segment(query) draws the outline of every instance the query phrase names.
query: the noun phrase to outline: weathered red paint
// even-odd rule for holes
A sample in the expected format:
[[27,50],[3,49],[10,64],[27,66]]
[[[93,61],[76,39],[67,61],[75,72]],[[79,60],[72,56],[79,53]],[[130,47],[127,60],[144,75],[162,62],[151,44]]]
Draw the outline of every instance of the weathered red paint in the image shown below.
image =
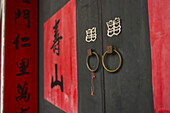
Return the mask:
[[170,37],[170,23],[169,25],[170,19],[170,13],[169,15],[170,9],[170,0],[148,0],[149,12],[150,33],[151,43],[152,64],[153,87],[154,99],[154,105],[155,113],[170,113],[170,89],[169,85],[170,81]]
[[[71,113],[77,113],[78,111],[78,98],[77,94],[78,90],[77,81],[77,65],[76,44],[76,4],[75,0],[70,0],[67,4],[52,16],[49,20],[44,23],[44,98],[51,103],[60,109],[66,112]],[[58,26],[58,30],[59,34],[63,37],[60,41],[60,53],[58,57],[55,53],[54,54],[52,49],[50,49],[53,44],[54,36],[54,30],[53,28],[55,24],[55,20],[57,20],[60,19],[60,21]],[[56,86],[53,88],[51,88],[52,75],[55,81],[55,65],[56,63],[58,67],[57,72],[58,70],[58,80],[61,81],[60,77],[63,76],[63,84],[64,90],[65,91],[61,92],[60,86]]]
[[[36,0],[26,0],[31,2],[29,3],[31,4],[23,3],[24,0],[6,0],[5,17],[5,52],[4,56],[5,60],[4,69],[4,109],[3,113],[20,113],[22,108],[24,109],[29,107],[28,111],[25,112],[30,113],[37,113],[38,111],[38,107],[37,90],[38,92],[37,83],[38,74],[37,71],[38,71],[37,64],[37,52],[38,28],[38,10],[37,12],[38,1]],[[24,82],[25,80],[28,84],[27,86],[28,88],[27,93],[30,93],[30,97],[29,101],[25,102],[24,99],[23,99],[18,102],[16,101],[16,97],[20,95],[17,88],[18,84],[22,85],[23,88]],[[16,74],[20,73],[20,69],[17,67],[16,63],[21,61],[22,58],[28,58],[29,60],[29,67],[25,70],[30,72],[30,74],[28,75],[16,76]],[[20,47],[23,42],[19,41],[19,47],[18,51],[13,43],[19,33],[20,35],[20,40],[22,36],[23,37],[29,37],[29,41],[28,42],[32,45],[29,47]],[[27,28],[25,24],[27,23],[27,20],[23,19],[23,15],[22,11],[25,10],[29,10],[30,12],[30,28]],[[15,24],[15,12],[19,9],[21,12],[21,16],[17,20],[17,24]]]

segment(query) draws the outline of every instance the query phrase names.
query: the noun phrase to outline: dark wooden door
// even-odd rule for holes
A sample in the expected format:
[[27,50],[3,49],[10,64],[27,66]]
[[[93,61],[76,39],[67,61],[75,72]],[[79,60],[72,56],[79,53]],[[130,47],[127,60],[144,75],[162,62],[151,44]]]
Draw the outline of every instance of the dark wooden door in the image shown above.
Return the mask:
[[[78,90],[79,96],[79,113],[104,113],[104,96],[103,77],[103,71],[102,66],[100,61],[100,63],[98,71],[94,73],[96,77],[94,80],[94,96],[91,96],[91,72],[87,69],[86,64],[86,58],[88,54],[88,49],[92,49],[99,55],[99,59],[101,60],[102,50],[102,46],[101,19],[100,0],[77,0],[77,43],[78,69],[78,76],[79,92]],[[97,37],[96,41],[94,42],[89,42],[89,43],[85,41],[86,35],[86,30],[91,29],[94,27],[96,27]],[[95,57],[91,57],[89,60],[90,64],[93,69],[96,67],[97,61]]]
[[[106,113],[153,113],[153,106],[152,85],[151,64],[150,41],[149,32],[148,13],[148,9],[147,0],[102,0],[101,4],[102,8],[102,21],[103,47],[104,53],[106,50],[107,46],[111,45],[115,47],[120,53],[122,57],[123,61],[121,68],[115,73],[110,73],[104,70],[105,94],[105,99]],[[116,17],[120,17],[122,30],[120,34],[111,38],[107,36],[107,28],[106,24],[109,20],[113,20]],[[108,56],[108,64],[107,64],[109,68],[113,68],[112,62],[116,64],[117,60],[112,56]]]
[[[82,113],[122,113],[154,113],[153,106],[152,83],[150,47],[149,27],[148,20],[148,9],[147,0],[134,0],[136,1],[128,0],[104,0],[98,1],[85,0],[77,1],[77,20],[78,60],[79,94],[79,112]],[[107,46],[113,46],[121,55],[123,61],[120,69],[116,73],[111,73],[105,70],[102,65],[102,56],[107,50]],[[87,68],[85,64],[88,49],[92,49],[97,52],[100,58],[100,65],[98,71],[95,73],[96,77],[94,80],[95,94],[94,96],[90,96],[90,72]],[[106,23],[110,20],[114,20],[116,16],[121,18],[121,32],[118,36],[108,37],[107,34],[107,27]],[[85,31],[90,28],[95,27],[97,28],[97,41],[89,43],[85,42]],[[105,56],[105,63],[108,68],[113,69],[118,65],[119,61],[118,56],[115,55]],[[94,60],[90,62],[93,66],[97,62]]]

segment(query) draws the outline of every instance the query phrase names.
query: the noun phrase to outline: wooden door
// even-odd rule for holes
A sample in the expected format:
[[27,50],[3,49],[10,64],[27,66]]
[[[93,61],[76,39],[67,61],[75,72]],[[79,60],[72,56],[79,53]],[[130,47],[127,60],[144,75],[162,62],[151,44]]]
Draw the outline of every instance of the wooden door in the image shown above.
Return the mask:
[[[143,1],[143,0],[130,1],[132,0],[125,1],[121,0],[104,0],[100,1],[78,1],[77,16],[78,36],[77,34],[78,44],[78,60],[79,74],[78,72],[79,80],[79,111],[82,113],[90,112],[92,111],[97,113],[98,112],[111,113],[115,112],[118,113],[150,113],[154,112],[153,109],[152,81],[151,72],[151,62],[149,28],[148,19],[147,0]],[[121,55],[123,62],[120,69],[114,73],[107,72],[102,65],[99,66],[99,70],[95,73],[96,75],[96,79],[94,79],[95,93],[95,97],[88,95],[90,84],[89,86],[90,79],[87,75],[91,76],[85,65],[86,54],[88,49],[93,49],[98,52],[100,59],[101,64],[101,57],[107,50],[107,46],[113,46]],[[121,21],[121,31],[120,35],[111,37],[107,37],[107,27],[106,22],[115,19],[115,17],[120,17]],[[97,29],[97,39],[95,42],[87,43],[81,38],[85,38],[85,30],[86,30],[95,26]],[[107,67],[111,69],[115,68],[119,61],[118,57],[110,55],[112,56],[107,56],[105,60]],[[102,93],[97,92],[102,90]],[[97,106],[101,104],[100,108]]]
[[[153,113],[152,81],[151,72],[150,40],[149,33],[147,2],[147,0],[134,0],[136,1],[128,0],[76,0],[76,43],[77,59],[73,59],[77,61],[77,72],[78,94],[78,113],[146,113]],[[44,23],[53,15],[57,12],[65,5],[71,1],[65,0],[60,0],[56,1],[50,0],[40,0],[39,5],[39,73],[39,113],[62,113],[67,112],[53,105],[49,102],[44,99],[44,28]],[[102,61],[102,56],[107,50],[107,46],[113,46],[120,54],[122,59],[122,63],[120,68],[117,72],[113,73],[108,72],[103,68]],[[94,91],[94,96],[91,95],[91,73],[88,69],[86,65],[86,59],[88,55],[88,50],[91,49],[98,54],[99,58],[99,65],[98,70],[93,74],[97,77],[93,79]],[[107,34],[107,27],[106,23],[110,20],[114,20],[116,16],[121,18],[121,32],[118,36],[108,37]],[[118,56],[115,54],[111,55],[106,55],[104,61],[106,66],[110,69],[115,69],[119,62]],[[93,42],[86,42],[86,30],[94,28],[96,28],[97,39]],[[97,61],[96,57],[93,56],[89,58],[89,64],[91,68],[95,68],[98,61]]]
[[[103,77],[103,71],[101,63],[102,50],[102,46],[101,19],[100,0],[77,0],[77,45],[78,65],[78,82],[79,92],[78,90],[79,96],[79,113],[104,113],[104,96]],[[100,61],[99,67],[96,73],[95,74],[96,78],[93,79],[94,87],[94,96],[91,96],[91,73],[88,69],[86,65],[86,59],[88,55],[88,50],[91,49],[98,54]],[[92,42],[86,42],[86,30],[91,29],[93,28],[94,26],[96,29],[97,37],[96,41]],[[89,60],[89,64],[93,70],[95,67],[96,69],[97,63],[96,57],[90,57]]]
[[[134,0],[136,1],[128,0],[102,0],[102,26],[103,26],[102,30],[103,34],[102,38],[103,44],[103,53],[107,50],[107,46],[111,45],[115,47],[120,53],[122,57],[123,62],[121,68],[115,73],[110,73],[104,70],[105,94],[105,99],[106,113],[153,113],[153,106],[152,83],[151,63],[150,42],[149,32],[148,15],[148,9],[147,0]],[[116,17],[120,17],[121,21],[121,32],[118,36],[108,37],[107,34],[107,28],[106,24],[109,20],[113,20]],[[109,68],[113,69],[114,67],[112,63],[117,64],[119,60],[114,56],[108,56],[108,62],[106,62]]]

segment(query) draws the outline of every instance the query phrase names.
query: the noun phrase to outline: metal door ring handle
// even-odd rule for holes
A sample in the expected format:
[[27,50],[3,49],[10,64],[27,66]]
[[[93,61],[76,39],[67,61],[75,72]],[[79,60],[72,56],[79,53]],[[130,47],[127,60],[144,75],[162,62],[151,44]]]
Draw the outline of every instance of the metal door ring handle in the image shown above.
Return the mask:
[[[91,49],[88,50],[88,55],[86,59],[86,64],[88,69],[92,72],[98,71],[97,70],[99,66],[99,58],[96,52],[93,51],[93,53]],[[97,59],[98,63],[97,62],[97,67],[95,69],[91,69],[88,62],[90,57],[90,56],[94,55],[95,55]]]
[[[103,67],[104,67],[106,71],[111,72],[115,72],[120,68],[122,63],[122,59],[120,54],[115,48],[113,51],[118,55],[120,62],[119,60],[119,64],[117,68],[113,70],[108,69],[105,65],[104,60],[104,56],[105,58],[106,54],[111,53],[109,52],[108,51],[108,50],[104,53],[102,57],[102,61]],[[111,50],[111,52],[112,54],[113,52]]]

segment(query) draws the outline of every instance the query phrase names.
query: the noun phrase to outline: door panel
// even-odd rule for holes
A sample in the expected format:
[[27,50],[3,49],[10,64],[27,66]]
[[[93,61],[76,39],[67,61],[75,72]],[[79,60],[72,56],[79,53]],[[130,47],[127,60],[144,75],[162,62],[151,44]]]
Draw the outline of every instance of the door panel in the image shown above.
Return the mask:
[[[102,75],[103,77],[103,72],[101,64],[102,47],[101,32],[101,22],[100,17],[101,13],[99,8],[100,6],[100,1],[98,0],[77,0],[77,43],[78,67],[78,81],[79,92],[78,90],[79,96],[79,113],[103,113],[103,102],[104,104],[103,97],[103,82]],[[98,71],[96,72],[95,73],[96,78],[94,80],[94,96],[91,96],[91,73],[86,66],[86,58],[88,54],[88,52],[87,54],[88,49],[92,49],[98,54],[100,59],[100,63]],[[92,42],[89,42],[89,43],[85,41],[86,34],[86,30],[88,29],[92,29],[90,28],[95,27],[97,28],[97,37],[96,41]],[[90,57],[90,64],[92,67],[96,65],[97,61],[96,61],[95,57]]]
[[[115,73],[110,73],[105,70],[104,71],[105,83],[106,113],[153,113],[152,89],[151,66],[150,45],[150,41],[148,23],[147,0],[134,0],[136,1],[128,0],[102,0],[102,7],[103,41],[103,48],[105,53],[107,46],[111,45],[115,47],[120,53],[122,57],[123,61],[121,68]],[[109,20],[113,20],[116,17],[120,17],[122,30],[120,34],[111,38],[107,37],[107,28],[106,24]],[[110,68],[114,67],[112,63],[117,64],[119,60],[115,61],[116,57],[112,55],[105,59],[110,61],[105,64]]]

